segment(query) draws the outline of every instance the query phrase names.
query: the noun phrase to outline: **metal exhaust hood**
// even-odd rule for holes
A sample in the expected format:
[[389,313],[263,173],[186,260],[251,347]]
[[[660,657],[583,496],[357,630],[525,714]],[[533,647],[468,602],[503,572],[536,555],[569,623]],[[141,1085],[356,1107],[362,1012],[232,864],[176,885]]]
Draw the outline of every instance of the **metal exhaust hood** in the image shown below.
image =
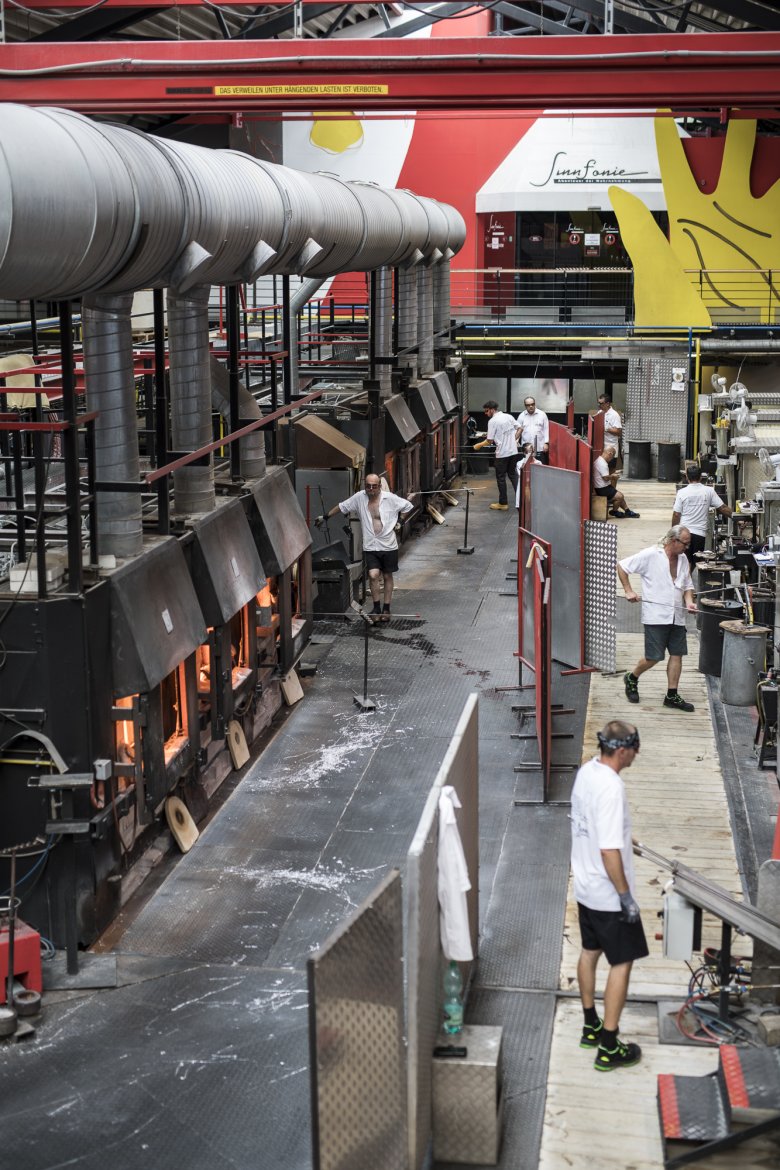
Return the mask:
[[278,576],[295,563],[312,542],[311,536],[297,501],[294,490],[285,466],[270,467],[266,475],[251,486],[248,502],[247,518],[266,573]]
[[386,449],[391,450],[408,444],[420,433],[421,427],[417,422],[402,394],[397,394],[385,400],[384,405],[386,412]]
[[219,504],[215,510],[199,518],[192,523],[193,538],[190,550],[193,582],[203,616],[209,626],[223,625],[254,597],[265,581],[265,574],[251,529],[240,499],[233,499],[228,502]]
[[457,400],[453,391],[450,379],[445,371],[440,371],[430,376],[430,380],[441,402],[446,414],[457,412],[458,407]]
[[115,698],[151,691],[206,639],[207,629],[182,548],[175,538],[169,537],[148,548],[138,557],[115,571],[110,578],[113,687]]
[[444,416],[444,410],[431,382],[425,379],[419,382],[414,383],[409,387],[408,394],[410,408],[415,419],[422,430],[439,422]]

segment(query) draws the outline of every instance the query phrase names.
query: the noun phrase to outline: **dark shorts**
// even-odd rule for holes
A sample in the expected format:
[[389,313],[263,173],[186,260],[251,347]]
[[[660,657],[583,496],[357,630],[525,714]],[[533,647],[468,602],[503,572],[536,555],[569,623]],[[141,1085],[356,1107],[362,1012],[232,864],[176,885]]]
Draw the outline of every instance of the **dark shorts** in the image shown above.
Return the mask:
[[598,496],[604,497],[608,500],[612,500],[617,493],[617,489],[611,485],[607,485],[603,487],[594,489],[594,494]]
[[685,625],[653,625],[645,624],[644,629],[645,644],[644,657],[652,661],[663,661],[667,649],[670,655],[681,656],[687,655],[687,639]]
[[649,953],[644,931],[641,921],[631,924],[622,920],[622,911],[600,911],[591,909],[578,902],[579,922],[583,950],[602,951],[610,965],[618,965],[646,957]]
[[365,551],[365,561],[367,570],[378,569],[383,573],[387,573],[391,574],[398,571],[398,549],[384,551]]

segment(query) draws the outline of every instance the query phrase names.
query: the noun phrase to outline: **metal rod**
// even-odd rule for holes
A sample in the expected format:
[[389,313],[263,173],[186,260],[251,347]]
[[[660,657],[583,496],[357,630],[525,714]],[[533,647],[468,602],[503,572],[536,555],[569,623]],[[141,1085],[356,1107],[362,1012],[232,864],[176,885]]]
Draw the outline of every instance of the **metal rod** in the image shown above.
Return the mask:
[[474,546],[468,546],[468,536],[469,508],[470,496],[472,493],[471,489],[465,489],[466,499],[464,531],[463,545],[457,549],[457,554],[468,555],[474,554]]
[[15,942],[15,896],[16,874],[16,852],[11,850],[10,859],[10,888],[8,930],[8,965],[7,978],[6,1005],[9,1009],[13,1009],[14,956]]
[[[153,292],[154,361],[155,399],[155,424],[154,467],[159,468],[168,462],[169,439],[168,418],[168,401],[165,342],[165,311],[162,288],[155,288]],[[169,479],[165,476],[157,484],[157,500],[158,516],[157,529],[160,535],[170,535]]]

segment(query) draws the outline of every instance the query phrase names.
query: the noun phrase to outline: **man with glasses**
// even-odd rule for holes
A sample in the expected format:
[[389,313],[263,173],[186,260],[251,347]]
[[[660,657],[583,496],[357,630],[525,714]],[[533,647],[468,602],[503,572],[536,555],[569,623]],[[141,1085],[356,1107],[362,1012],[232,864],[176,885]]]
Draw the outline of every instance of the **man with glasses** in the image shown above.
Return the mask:
[[[578,771],[571,797],[571,863],[574,892],[578,907],[582,947],[576,973],[585,1018],[579,1047],[595,1050],[594,1068],[599,1072],[634,1066],[641,1058],[641,1050],[636,1043],[625,1043],[618,1038],[619,1021],[627,995],[632,963],[649,953],[634,890],[633,849],[630,815],[621,770],[629,768],[641,749],[637,727],[619,720],[612,720],[597,735],[601,754],[584,764]],[[595,1007],[596,970],[602,953],[610,966],[603,999],[603,1020]]]
[[528,443],[532,444],[535,455],[544,463],[548,463],[549,441],[549,422],[547,414],[543,411],[537,408],[535,398],[528,396],[524,402],[524,411],[517,417],[517,439],[523,446]]
[[677,689],[682,669],[682,657],[687,654],[686,612],[696,612],[691,574],[686,552],[692,538],[689,530],[680,524],[669,529],[663,539],[662,547],[652,546],[618,562],[617,572],[628,602],[637,603],[641,597],[631,588],[629,573],[637,573],[642,583],[642,619],[645,640],[644,655],[631,672],[626,673],[623,679],[627,700],[635,705],[639,703],[638,678],[662,660],[668,650],[667,677],[668,689],[662,705],[677,711],[692,712],[695,707],[680,696]]
[[394,574],[398,569],[398,545],[395,528],[399,515],[404,515],[413,510],[413,504],[399,496],[382,490],[380,478],[376,473],[368,473],[365,480],[365,489],[332,507],[326,515],[316,517],[315,524],[319,527],[339,510],[345,516],[356,512],[361,522],[364,556],[373,608],[369,616],[373,624],[391,622],[391,603],[394,585]]

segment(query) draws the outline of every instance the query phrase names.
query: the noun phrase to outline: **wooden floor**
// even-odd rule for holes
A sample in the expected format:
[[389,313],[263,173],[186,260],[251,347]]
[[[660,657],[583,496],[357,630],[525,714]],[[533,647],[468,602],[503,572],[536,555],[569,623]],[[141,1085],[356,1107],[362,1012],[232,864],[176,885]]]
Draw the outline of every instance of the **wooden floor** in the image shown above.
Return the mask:
[[[557,1010],[550,1060],[544,1132],[539,1165],[541,1169],[658,1170],[663,1164],[656,1100],[656,1076],[660,1071],[704,1076],[717,1066],[717,1050],[658,1042],[656,998],[684,999],[690,973],[684,963],[665,960],[655,934],[660,927],[661,894],[670,874],[636,858],[638,895],[651,955],[634,967],[628,1003],[621,1018],[621,1035],[642,1045],[643,1059],[635,1068],[604,1074],[593,1070],[593,1053],[577,1047],[583,1017],[578,999],[561,999]],[[689,651],[678,690],[697,709],[690,715],[662,708],[667,676],[660,665],[640,678],[640,705],[627,703],[621,677],[642,654],[642,635],[617,635],[617,675],[593,675],[582,759],[596,754],[596,732],[611,718],[624,717],[639,726],[642,748],[631,769],[623,773],[630,801],[634,836],[662,856],[680,859],[741,898],[741,889],[704,677],[698,673],[698,639],[689,632]],[[631,508],[642,514],[640,520],[617,520],[619,559],[660,540],[670,525],[675,485],[627,480],[623,486]],[[744,1170],[778,1165],[778,1146],[766,1139],[695,1164],[710,1170],[738,1167]],[[561,989],[576,991],[576,961],[580,949],[575,907],[570,884],[561,972]],[[705,915],[704,943],[720,946],[720,924]],[[749,944],[739,938],[735,951],[749,954]]]

